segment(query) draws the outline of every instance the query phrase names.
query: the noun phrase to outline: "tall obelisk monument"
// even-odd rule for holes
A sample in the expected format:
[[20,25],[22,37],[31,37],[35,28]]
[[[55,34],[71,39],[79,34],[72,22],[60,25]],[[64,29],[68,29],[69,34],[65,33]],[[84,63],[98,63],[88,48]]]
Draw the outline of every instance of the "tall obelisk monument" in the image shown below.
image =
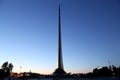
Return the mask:
[[58,68],[64,69],[63,66],[62,54],[62,50],[61,37],[61,23],[60,10],[60,4],[59,7],[59,12],[58,10],[59,14],[58,20],[59,18],[58,22],[59,20],[58,25]]
[[63,76],[67,73],[64,71],[63,63],[62,54],[62,46],[61,41],[62,43],[61,38],[61,17],[60,10],[61,12],[60,8],[60,4],[59,6],[58,11],[58,67],[53,74],[53,75],[58,76]]

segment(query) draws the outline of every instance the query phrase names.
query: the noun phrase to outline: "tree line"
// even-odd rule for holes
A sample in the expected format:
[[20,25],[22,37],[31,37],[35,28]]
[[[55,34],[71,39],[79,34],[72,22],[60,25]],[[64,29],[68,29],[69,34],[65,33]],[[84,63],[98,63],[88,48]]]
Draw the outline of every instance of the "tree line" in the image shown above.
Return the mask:
[[0,71],[0,79],[7,77],[10,77],[11,73],[12,73],[13,65],[14,64],[6,62],[2,64]]
[[80,73],[82,74],[79,74],[79,76],[84,77],[112,77],[110,76],[116,77],[120,77],[120,66],[118,67],[117,67],[113,65],[108,67],[106,66],[105,66],[101,68],[94,68],[93,71],[85,74]]

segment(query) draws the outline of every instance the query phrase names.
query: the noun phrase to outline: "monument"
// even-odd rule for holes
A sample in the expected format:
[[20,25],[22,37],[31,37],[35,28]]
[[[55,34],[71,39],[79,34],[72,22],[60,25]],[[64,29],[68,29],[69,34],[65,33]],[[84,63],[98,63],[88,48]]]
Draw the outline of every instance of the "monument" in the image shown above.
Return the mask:
[[60,8],[60,4],[59,6],[58,11],[58,65],[57,69],[53,72],[53,75],[56,76],[60,77],[66,75],[66,71],[65,73],[63,63],[62,54],[62,46],[61,41],[62,43],[61,38],[61,17],[60,10],[61,12]]

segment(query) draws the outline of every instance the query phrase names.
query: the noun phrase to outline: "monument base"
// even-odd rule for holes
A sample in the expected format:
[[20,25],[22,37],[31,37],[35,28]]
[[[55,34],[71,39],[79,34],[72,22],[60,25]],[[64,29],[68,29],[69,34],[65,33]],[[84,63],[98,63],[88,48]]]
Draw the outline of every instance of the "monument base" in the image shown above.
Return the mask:
[[54,71],[53,76],[60,77],[67,75],[66,74],[66,72],[62,69],[60,68],[58,68]]

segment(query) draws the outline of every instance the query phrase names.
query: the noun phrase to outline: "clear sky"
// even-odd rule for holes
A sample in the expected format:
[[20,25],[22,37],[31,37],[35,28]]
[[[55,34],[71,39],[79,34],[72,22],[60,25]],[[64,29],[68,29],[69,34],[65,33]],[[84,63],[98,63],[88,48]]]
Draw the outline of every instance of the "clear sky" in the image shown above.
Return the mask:
[[[13,63],[14,67],[13,71],[16,72],[20,72],[20,66],[22,66],[21,71],[22,72],[31,70],[32,72],[36,72],[40,73],[49,74],[53,72],[57,66],[58,38],[58,0],[0,0],[0,66],[6,61]],[[92,71],[92,69],[97,67],[108,66],[110,60],[110,64],[112,64],[116,66],[120,66],[120,0],[59,0],[61,5],[61,10],[62,40],[62,44],[64,68],[66,72],[78,73],[79,72],[87,72]]]

